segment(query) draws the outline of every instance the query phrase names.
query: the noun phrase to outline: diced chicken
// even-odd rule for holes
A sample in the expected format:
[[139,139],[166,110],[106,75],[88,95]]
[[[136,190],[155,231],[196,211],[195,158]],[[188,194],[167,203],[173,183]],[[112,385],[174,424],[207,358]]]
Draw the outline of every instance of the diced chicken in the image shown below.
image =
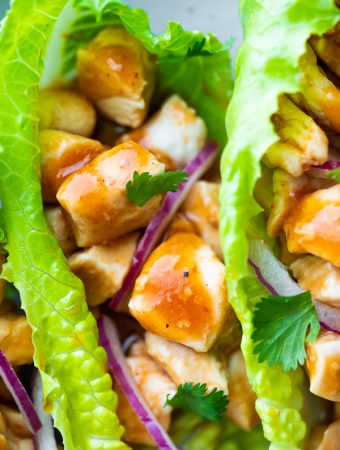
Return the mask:
[[220,332],[230,310],[227,295],[224,266],[211,249],[197,236],[191,233],[178,233],[157,247],[150,256],[144,266],[140,275],[136,281],[132,296],[129,305],[131,314],[139,321],[143,328],[172,341],[187,345],[197,351],[205,352],[212,346]]
[[273,198],[267,225],[267,231],[270,236],[277,236],[281,230],[283,225],[290,213],[305,194],[318,190],[330,187],[334,185],[334,181],[329,178],[323,178],[313,177],[310,171],[298,177],[294,177],[284,170],[277,169],[273,171]]
[[186,216],[183,213],[179,212],[177,212],[167,229],[166,232],[166,240],[175,234],[182,232],[191,233],[197,234],[197,231],[195,227],[192,222],[190,222]]
[[336,402],[340,402],[340,336],[336,333],[323,331],[312,344],[307,344],[307,355],[306,364],[310,380],[310,391],[320,397]]
[[158,159],[165,163],[168,169],[182,169],[201,150],[205,143],[207,138],[207,129],[203,120],[196,114],[195,110],[189,107],[186,102],[177,95],[174,95],[167,99],[160,110],[148,121],[140,128],[122,136],[121,140],[124,141],[131,139],[138,142],[156,155]]
[[228,395],[228,387],[227,372],[215,356],[211,353],[199,353],[183,345],[175,343],[147,331],[145,337],[146,347],[149,354],[155,361],[162,366],[176,384],[183,384],[187,382],[200,383],[206,383],[209,390],[216,388],[223,391]]
[[322,258],[340,268],[340,183],[330,188],[321,190],[304,196],[297,204],[284,224],[284,228],[287,238],[287,242],[288,248],[291,253],[309,253]]
[[107,245],[96,245],[71,255],[68,260],[71,270],[83,281],[85,289],[87,302],[92,306],[99,305],[114,295],[119,290],[131,264],[136,247],[139,233],[132,233],[113,241]]
[[47,207],[44,209],[45,217],[50,228],[53,234],[57,240],[61,248],[65,255],[72,253],[77,248],[72,230],[70,225],[63,210],[60,206],[55,206],[53,207]]
[[313,298],[326,303],[333,307],[340,308],[340,268],[336,267],[320,258],[309,255],[295,261],[290,267],[294,276],[302,287],[306,290],[311,291]]
[[313,49],[319,58],[340,78],[340,25],[339,23],[328,32],[322,36],[314,36],[310,39],[310,43]]
[[137,339],[131,346],[128,353],[128,356],[132,357],[141,356],[148,356],[148,353],[146,347],[145,341],[142,339]]
[[40,92],[38,107],[38,112],[40,121],[39,126],[40,130],[49,129],[60,130],[87,137],[91,136],[94,130],[96,122],[96,113],[94,108],[90,102],[77,92],[67,89],[55,88],[53,89],[47,89]]
[[194,225],[198,233],[205,242],[210,245],[217,255],[222,259],[223,255],[221,245],[219,233],[219,184],[201,180],[196,183],[195,184],[188,195],[181,209],[185,215]]
[[229,375],[228,379],[229,389],[229,402],[226,414],[229,417],[243,430],[249,431],[255,427],[259,421],[259,417],[255,409],[256,396],[249,383],[246,370],[245,362],[241,350],[238,350],[230,356],[229,363]]
[[43,198],[45,202],[56,202],[56,195],[60,186],[67,176],[79,169],[97,155],[103,152],[105,148],[100,142],[80,136],[61,131],[53,130],[42,130],[39,135],[39,141],[41,153],[41,178]]
[[327,137],[320,127],[315,123],[313,119],[306,114],[285,96],[281,96],[279,100],[279,109],[277,113],[273,115],[272,119],[276,131],[280,138],[280,140],[271,146],[267,151],[264,157],[265,163],[271,167],[277,167],[285,170],[294,176],[300,176],[306,170],[312,166],[320,164],[326,161],[328,157],[328,141]]
[[33,361],[33,357],[34,349],[32,341],[32,332],[25,316],[20,316],[9,313],[0,315],[0,348],[11,363],[11,364],[16,365],[31,364]]
[[340,131],[340,116],[338,112],[340,108],[340,92],[336,86],[329,80],[322,70],[317,64],[317,58],[311,47],[307,44],[307,50],[305,54],[300,60],[300,66],[303,73],[302,82],[303,88],[303,92],[296,94],[290,96],[296,104],[310,115],[322,125],[339,133]]
[[[171,406],[164,407],[165,402],[168,394],[172,395],[178,390],[174,383],[162,368],[148,356],[128,356],[126,360],[133,378],[137,385],[144,399],[159,422],[165,430],[169,429],[171,418]],[[146,430],[144,425],[135,414],[131,406],[124,395],[118,387],[119,400],[117,413],[121,422],[125,429],[124,440],[130,443],[149,445],[154,446],[155,443]]]
[[59,189],[57,196],[58,200],[66,211],[75,235],[78,247],[85,247],[97,244],[107,244],[113,239],[147,225],[158,210],[162,199],[162,195],[155,195],[142,207],[138,207],[127,198],[125,188],[128,181],[132,179],[134,171],[141,173],[148,172],[153,175],[163,172],[165,167],[148,151],[136,143],[129,141],[103,153],[92,160],[76,172],[68,176]]
[[340,450],[340,419],[339,421],[334,422],[328,426],[326,425],[320,425],[314,428],[308,441],[306,448],[306,450]]
[[[0,278],[0,306],[2,302],[3,302],[5,289],[6,282],[5,280]],[[1,274],[3,266],[6,260],[6,259],[5,255],[0,254],[0,274]]]
[[32,434],[28,428],[26,422],[20,412],[14,409],[4,405],[0,405],[0,450],[34,450],[35,446],[32,439]]
[[90,43],[87,48],[78,50],[77,65],[79,84],[81,89],[95,104],[104,116],[120,124],[135,128],[141,125],[147,114],[152,93],[154,88],[155,66],[153,58],[139,41],[128,33],[124,28],[117,26],[102,30]]

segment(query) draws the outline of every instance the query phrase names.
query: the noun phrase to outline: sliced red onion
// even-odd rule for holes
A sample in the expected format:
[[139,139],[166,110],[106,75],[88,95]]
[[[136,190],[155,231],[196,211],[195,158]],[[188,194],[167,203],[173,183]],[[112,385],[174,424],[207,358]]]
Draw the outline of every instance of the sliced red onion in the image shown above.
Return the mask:
[[140,272],[143,265],[150,254],[159,241],[174,215],[184,200],[194,183],[206,172],[213,162],[217,154],[218,149],[218,145],[213,142],[204,147],[200,152],[183,170],[189,174],[188,181],[182,184],[180,188],[177,192],[170,192],[166,194],[164,201],[160,210],[149,224],[146,229],[143,236],[139,242],[129,271],[123,282],[122,286],[112,299],[109,305],[112,309],[117,308],[121,301],[124,299],[131,289]]
[[34,436],[36,450],[57,450],[57,446],[54,434],[52,420],[51,416],[44,411],[43,406],[43,392],[41,378],[38,372],[39,371],[35,371],[33,378],[33,388],[32,392],[33,400],[34,405],[40,419],[42,426],[38,432]]
[[[258,279],[268,290],[272,295],[291,296],[297,295],[305,291],[290,277],[286,268],[274,255],[264,241],[257,239],[252,239],[249,244],[249,263],[253,268]],[[323,328],[340,334],[340,310],[329,306],[322,302],[313,300],[320,324]]]
[[340,168],[340,161],[334,160],[329,160],[323,164],[316,166],[313,167],[316,169],[322,170],[326,171],[333,170],[337,168]]
[[11,393],[16,404],[23,416],[26,420],[29,427],[32,433],[38,432],[42,425],[40,421],[39,417],[25,389],[11,365],[1,350],[0,351],[0,375],[9,391]]
[[159,450],[177,450],[171,439],[157,420],[142,397],[132,377],[126,362],[119,339],[116,327],[113,321],[106,316],[102,315],[97,318],[99,333],[99,341],[106,351],[108,356],[108,364],[111,370],[113,376],[137,415],[144,424],[150,435],[154,440]]

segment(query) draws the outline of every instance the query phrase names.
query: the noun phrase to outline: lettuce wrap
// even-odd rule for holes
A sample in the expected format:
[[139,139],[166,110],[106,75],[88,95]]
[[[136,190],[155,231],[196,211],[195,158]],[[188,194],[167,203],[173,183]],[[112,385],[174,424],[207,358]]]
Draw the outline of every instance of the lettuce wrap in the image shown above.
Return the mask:
[[[107,372],[105,351],[98,344],[98,334],[95,319],[88,309],[82,283],[69,269],[67,261],[47,225],[44,217],[39,172],[38,119],[37,108],[39,85],[73,78],[76,50],[84,45],[100,30],[107,25],[120,23],[148,49],[157,59],[159,99],[175,91],[195,106],[208,125],[210,137],[223,145],[226,140],[224,120],[226,107],[232,90],[232,82],[228,45],[223,46],[213,35],[185,31],[178,23],[170,22],[163,35],[157,36],[151,32],[146,13],[139,9],[133,10],[120,0],[75,0],[72,4],[62,0],[14,0],[8,13],[1,23],[0,42],[0,165],[1,230],[4,236],[4,247],[9,255],[2,276],[19,290],[23,309],[32,328],[35,351],[34,362],[42,377],[45,410],[52,415],[55,425],[62,433],[66,450],[123,449],[128,447],[121,439],[123,431],[116,414],[117,397],[112,388],[111,379]],[[47,48],[47,60],[43,80],[42,75]],[[195,90],[191,82],[194,73]]]
[[[221,234],[226,262],[229,296],[243,329],[242,346],[250,381],[258,397],[257,410],[262,420],[265,437],[271,441],[270,449],[301,449],[306,432],[306,424],[302,418],[303,398],[301,393],[302,369],[298,368],[288,372],[277,363],[270,368],[268,362],[258,362],[253,335],[254,306],[258,304],[263,293],[253,270],[248,264],[249,242],[256,238],[267,242],[267,246],[275,253],[277,244],[268,236],[262,211],[271,205],[273,196],[270,177],[265,179],[268,169],[264,169],[261,159],[267,151],[278,139],[271,118],[278,111],[280,95],[306,91],[306,86],[303,82],[303,71],[299,62],[306,51],[306,41],[313,35],[321,35],[334,26],[340,19],[340,12],[332,0],[315,0],[311,2],[297,0],[277,1],[257,0],[242,0],[240,7],[241,19],[244,32],[244,41],[237,55],[235,88],[227,115],[227,130],[229,140],[222,157],[222,188],[220,196],[221,208],[220,212]],[[254,189],[261,177],[262,185],[257,185],[260,204],[255,200]]]

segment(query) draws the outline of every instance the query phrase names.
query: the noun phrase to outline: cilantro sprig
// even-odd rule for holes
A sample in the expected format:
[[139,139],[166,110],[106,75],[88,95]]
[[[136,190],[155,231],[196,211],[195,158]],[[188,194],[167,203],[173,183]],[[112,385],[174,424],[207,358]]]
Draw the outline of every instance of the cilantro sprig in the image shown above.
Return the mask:
[[180,184],[188,181],[189,173],[179,170],[177,171],[170,171],[161,173],[156,175],[152,175],[148,172],[138,173],[136,170],[133,174],[133,178],[127,183],[125,188],[128,199],[140,207],[142,207],[155,195],[166,192],[177,192],[180,188]]
[[326,172],[326,175],[327,177],[335,179],[339,184],[340,182],[340,168],[336,168],[331,170],[330,170]]
[[195,413],[205,420],[212,421],[217,421],[221,419],[223,414],[226,410],[228,403],[228,399],[224,392],[215,388],[207,394],[207,385],[199,383],[195,384],[190,382],[179,386],[177,391],[171,399],[168,394],[164,407],[168,405],[176,408],[180,408],[187,411]]
[[258,361],[261,362],[267,361],[270,368],[276,364],[280,364],[286,372],[297,368],[298,364],[303,364],[306,358],[305,343],[312,343],[316,338],[320,330],[320,326],[310,292],[304,292],[295,296],[288,297],[270,296],[262,298],[254,311],[253,323],[255,329],[252,335],[255,344],[254,353],[258,355]]

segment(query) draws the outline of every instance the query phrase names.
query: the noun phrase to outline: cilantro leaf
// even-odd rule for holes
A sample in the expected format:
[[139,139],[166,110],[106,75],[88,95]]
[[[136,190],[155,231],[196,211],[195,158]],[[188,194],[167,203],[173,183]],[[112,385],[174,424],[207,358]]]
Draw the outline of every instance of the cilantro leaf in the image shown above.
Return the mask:
[[203,50],[204,47],[206,42],[206,38],[204,37],[199,41],[195,41],[192,46],[188,48],[187,55],[185,56],[190,57],[202,55],[211,55],[212,53],[206,50]]
[[310,343],[314,341],[320,330],[320,326],[312,300],[310,292],[304,292],[295,296],[288,297],[270,296],[262,298],[260,302],[256,305],[254,312],[253,322],[255,329],[252,335],[255,344],[254,353],[258,355],[258,362],[268,361],[269,368],[279,363],[285,371],[297,368],[298,364],[303,364],[306,356],[305,346],[305,342]]
[[170,399],[168,394],[164,407],[168,405],[176,408],[180,408],[187,411],[195,413],[205,420],[213,421],[217,421],[221,419],[223,414],[226,410],[228,399],[222,390],[218,390],[215,387],[211,392],[207,393],[207,385],[199,383],[195,384],[191,382],[179,386],[176,394]]
[[340,183],[340,168],[336,168],[331,170],[330,170],[326,172],[326,176],[330,178],[334,178],[336,181]]
[[133,179],[126,184],[126,194],[130,201],[131,201],[141,208],[143,206],[155,195],[166,192],[175,192],[179,190],[180,184],[188,181],[189,173],[179,170],[177,171],[171,171],[165,172],[155,175],[151,175],[147,172],[139,173],[136,170],[133,174]]

